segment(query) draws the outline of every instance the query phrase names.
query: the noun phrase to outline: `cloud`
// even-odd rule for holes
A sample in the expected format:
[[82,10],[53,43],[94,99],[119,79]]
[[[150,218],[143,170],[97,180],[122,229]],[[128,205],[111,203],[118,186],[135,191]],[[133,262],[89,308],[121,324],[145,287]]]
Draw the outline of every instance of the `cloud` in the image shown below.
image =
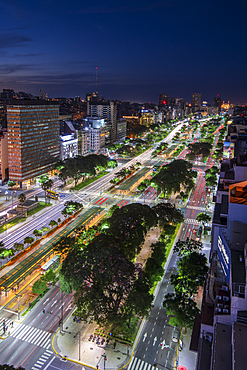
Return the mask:
[[31,41],[33,40],[29,37],[26,37],[26,36],[14,33],[9,33],[7,34],[1,34],[0,37],[0,49],[4,49],[12,47],[17,47],[22,46]]
[[0,65],[0,74],[13,74],[17,72],[24,71],[30,71],[30,69],[36,69],[38,68],[38,64],[30,64],[26,63],[28,64],[4,64]]

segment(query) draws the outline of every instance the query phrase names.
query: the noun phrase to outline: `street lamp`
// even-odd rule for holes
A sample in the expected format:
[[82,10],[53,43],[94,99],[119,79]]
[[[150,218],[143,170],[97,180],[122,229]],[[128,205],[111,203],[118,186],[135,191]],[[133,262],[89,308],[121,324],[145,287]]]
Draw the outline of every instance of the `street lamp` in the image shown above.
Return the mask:
[[74,336],[75,339],[78,334],[79,336],[79,341],[78,345],[79,353],[79,362],[80,360],[80,331],[78,331]]

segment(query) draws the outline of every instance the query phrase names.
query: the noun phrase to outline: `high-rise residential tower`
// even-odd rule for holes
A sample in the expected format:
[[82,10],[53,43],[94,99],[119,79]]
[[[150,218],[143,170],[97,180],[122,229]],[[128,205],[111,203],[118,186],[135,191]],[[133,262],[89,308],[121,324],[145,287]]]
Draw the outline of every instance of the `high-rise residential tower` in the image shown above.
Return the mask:
[[49,102],[41,100],[23,100],[21,101],[15,101],[7,106],[8,152],[9,174],[9,179],[17,181],[21,185],[33,180],[38,176],[47,172],[53,169],[54,165],[60,158],[60,146],[59,133],[60,129],[59,120],[59,102]]

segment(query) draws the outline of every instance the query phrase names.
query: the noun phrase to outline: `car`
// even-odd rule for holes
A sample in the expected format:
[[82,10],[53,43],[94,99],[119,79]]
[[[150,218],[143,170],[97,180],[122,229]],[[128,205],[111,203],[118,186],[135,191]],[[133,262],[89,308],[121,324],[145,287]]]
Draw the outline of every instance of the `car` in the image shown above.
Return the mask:
[[91,334],[88,340],[89,341],[91,341],[93,339],[93,335]]
[[180,333],[177,331],[176,330],[173,334],[172,339],[173,342],[177,343],[179,340]]

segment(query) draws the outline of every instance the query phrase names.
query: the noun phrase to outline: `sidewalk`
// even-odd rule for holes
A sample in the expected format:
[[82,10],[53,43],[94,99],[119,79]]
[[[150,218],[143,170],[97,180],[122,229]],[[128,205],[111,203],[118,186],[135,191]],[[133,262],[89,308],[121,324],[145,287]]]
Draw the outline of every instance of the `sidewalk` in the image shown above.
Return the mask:
[[188,328],[186,334],[182,334],[181,338],[182,342],[182,350],[178,352],[177,361],[178,359],[178,366],[183,366],[187,368],[187,370],[194,370],[196,369],[197,359],[197,352],[191,351],[189,350],[191,338],[192,330]]
[[[69,360],[89,367],[103,369],[104,367],[104,355],[106,356],[105,367],[108,369],[119,369],[125,366],[129,360],[131,351],[131,349],[125,345],[117,342],[115,349],[113,349],[115,340],[110,340],[108,346],[105,341],[104,344],[96,344],[96,339],[94,341],[88,339],[94,333],[94,329],[98,326],[95,324],[79,323],[73,322],[73,315],[67,319],[63,326],[63,330],[57,332],[54,336],[52,342],[53,351],[60,356]],[[103,337],[99,337],[101,342]]]

